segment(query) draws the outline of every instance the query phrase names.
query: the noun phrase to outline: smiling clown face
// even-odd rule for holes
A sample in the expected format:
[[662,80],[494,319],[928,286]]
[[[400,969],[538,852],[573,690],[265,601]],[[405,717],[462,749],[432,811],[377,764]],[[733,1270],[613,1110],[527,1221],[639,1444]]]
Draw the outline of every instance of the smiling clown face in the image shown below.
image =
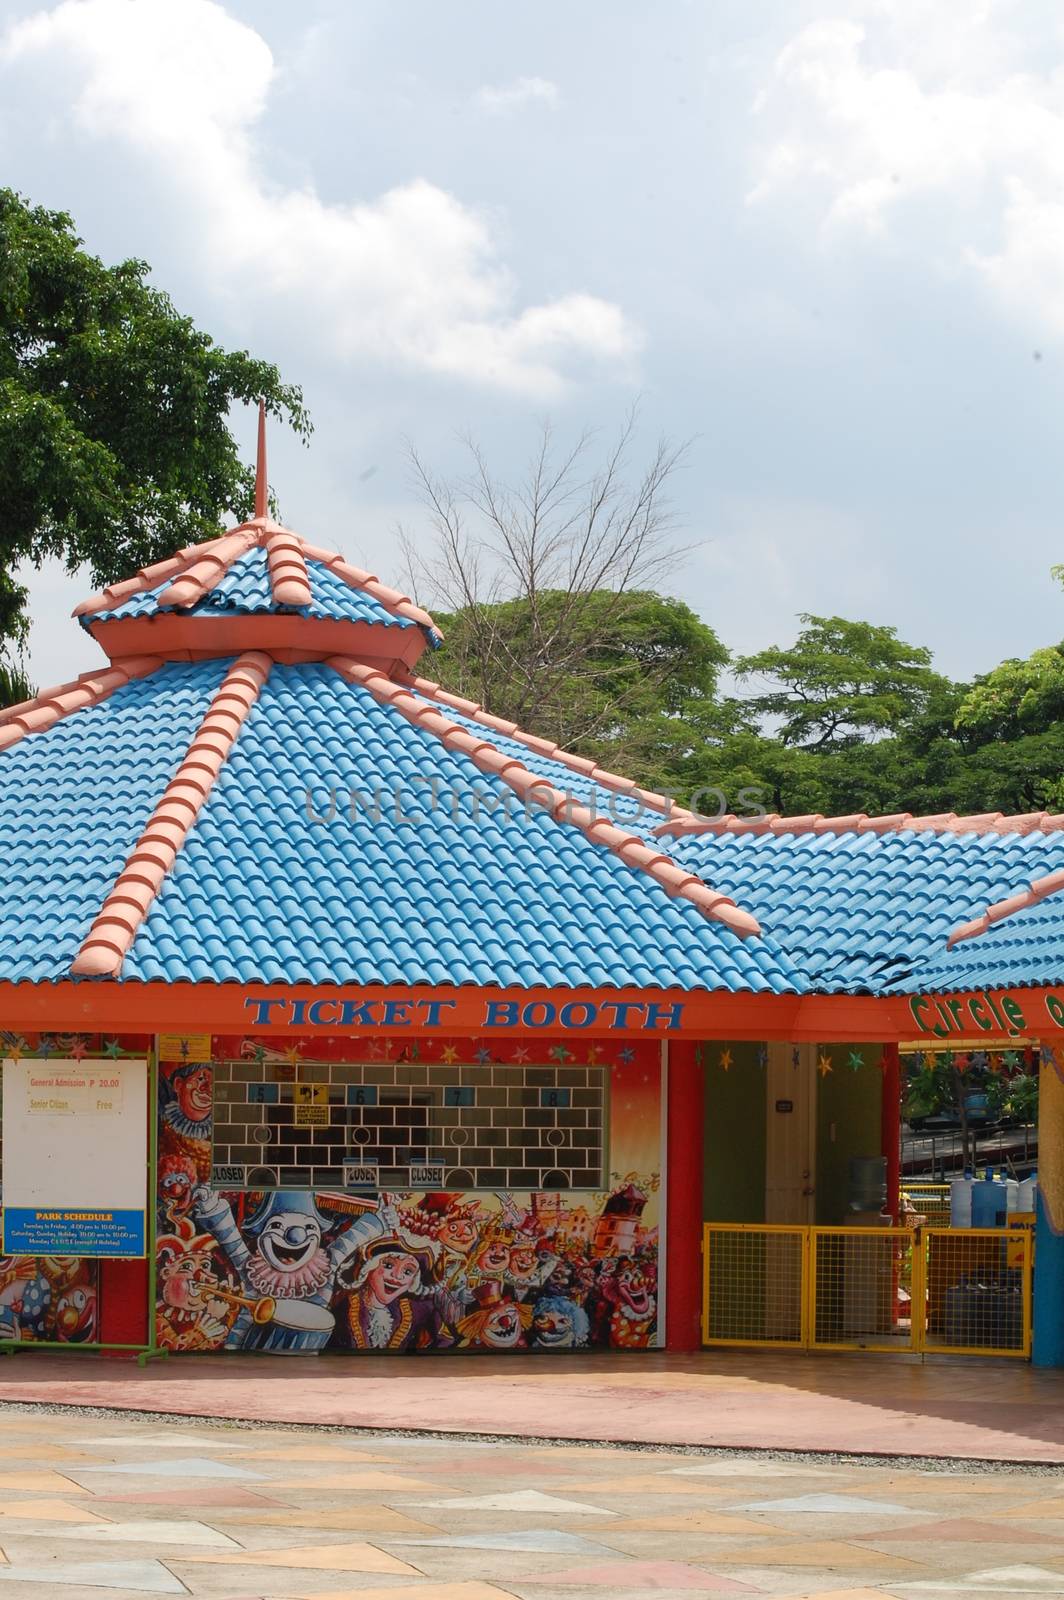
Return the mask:
[[322,1234],[321,1226],[317,1219],[297,1210],[275,1213],[263,1228],[259,1240],[259,1252],[273,1269],[281,1273],[294,1273],[307,1266],[313,1260],[321,1246]]

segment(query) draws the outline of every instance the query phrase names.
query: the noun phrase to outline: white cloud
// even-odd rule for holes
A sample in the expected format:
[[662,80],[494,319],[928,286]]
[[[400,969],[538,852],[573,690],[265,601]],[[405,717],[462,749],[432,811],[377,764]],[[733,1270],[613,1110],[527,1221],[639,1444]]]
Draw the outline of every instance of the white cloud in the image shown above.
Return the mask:
[[538,104],[553,109],[559,104],[560,92],[557,84],[549,80],[534,76],[519,78],[507,84],[481,87],[475,97],[475,102],[481,110],[494,115],[506,114],[531,104]]
[[570,371],[599,361],[624,362],[639,348],[639,334],[617,305],[583,292],[521,309],[514,277],[499,259],[491,220],[432,183],[417,177],[371,199],[326,203],[312,186],[279,187],[264,173],[256,138],[268,110],[275,65],[266,41],[213,0],[67,0],[10,27],[0,42],[0,102],[7,100],[9,136],[18,137],[15,91],[31,102],[57,162],[89,146],[134,206],[170,218],[173,250],[189,255],[206,288],[257,319],[278,320],[342,367],[367,360],[450,376],[544,398],[558,392]]
[[891,9],[869,0],[863,22],[851,15],[826,17],[802,29],[779,54],[756,107],[765,136],[748,202],[755,207],[794,201],[816,220],[822,241],[836,245],[856,232],[925,258],[941,271],[975,275],[1013,314],[1064,335],[1064,299],[1058,290],[1064,268],[1064,57],[1057,20],[1047,11],[1024,36],[1009,26],[1017,8],[1000,0],[985,0],[962,15],[949,8],[950,37],[937,25],[928,28],[928,8],[892,0]]

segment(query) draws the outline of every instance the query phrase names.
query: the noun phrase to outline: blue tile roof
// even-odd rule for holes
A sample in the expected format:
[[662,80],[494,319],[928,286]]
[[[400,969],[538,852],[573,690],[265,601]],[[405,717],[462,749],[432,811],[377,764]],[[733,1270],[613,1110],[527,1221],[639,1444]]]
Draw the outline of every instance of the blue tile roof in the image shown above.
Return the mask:
[[227,665],[210,662],[197,664],[167,664],[147,678],[132,681],[97,706],[67,716],[45,732],[28,735],[0,756],[0,977],[8,981],[41,981],[64,978],[96,913],[187,748]]
[[[757,918],[764,936],[744,941],[577,829],[523,804],[502,780],[323,664],[275,665],[123,964],[122,980],[644,987],[769,992],[874,993],[1059,982],[1064,978],[1064,893],[1050,897],[946,953],[945,939],[956,928],[1064,865],[1064,831],[703,833],[653,840],[657,847]],[[171,664],[0,752],[0,977],[20,982],[61,979],[188,746],[231,660]],[[450,709],[419,697],[550,783],[647,837],[660,819],[567,766]],[[251,604],[253,576],[233,571],[234,592]]]
[[[256,547],[234,560],[219,583],[198,602],[187,610],[186,614],[204,616],[224,614],[263,614],[291,609],[277,606],[272,597],[265,549]],[[311,606],[300,608],[298,614],[314,618],[358,621],[405,629],[418,626],[412,619],[397,616],[371,595],[352,587],[321,562],[307,558],[306,563],[312,598]],[[130,617],[149,616],[162,610],[158,598],[173,581],[171,576],[152,589],[134,595],[115,607],[81,617],[82,626]]]
[[[530,771],[579,803],[589,806],[621,827],[647,835],[665,820],[664,814],[650,810],[637,799],[598,784],[589,776],[559,760],[533,751],[520,739],[503,735],[444,703],[419,694],[417,698],[424,704],[432,707],[466,730],[482,738],[487,738],[501,752],[518,760]],[[670,844],[663,845],[664,853],[673,854]]]
[[[947,936],[961,924],[1064,864],[1064,833],[908,832],[893,834],[858,833],[694,834],[658,841],[677,860],[750,912],[817,992],[884,993],[912,987],[912,973],[943,954]],[[1063,959],[1050,977],[1040,981],[1064,980]]]
[[1059,893],[1004,918],[979,936],[962,941],[951,950],[940,947],[930,959],[918,966],[907,989],[926,993],[1059,984],[1064,976],[1064,894]]
[[[124,980],[641,987],[797,992],[804,982],[770,939],[742,939],[572,827],[533,808],[529,816],[508,786],[327,667],[276,664],[124,963]],[[431,781],[438,783],[436,810],[431,809]]]

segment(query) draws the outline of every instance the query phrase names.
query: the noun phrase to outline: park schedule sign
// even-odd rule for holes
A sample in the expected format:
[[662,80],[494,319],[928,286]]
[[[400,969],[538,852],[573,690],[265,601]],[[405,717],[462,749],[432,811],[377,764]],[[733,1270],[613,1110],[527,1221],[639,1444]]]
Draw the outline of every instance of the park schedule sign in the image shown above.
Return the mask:
[[5,1059],[3,1063],[3,1157],[2,1162],[3,1252],[8,1255],[63,1255],[87,1258],[136,1258],[146,1254],[147,1118],[147,1064],[145,1060],[84,1059],[80,1060]]

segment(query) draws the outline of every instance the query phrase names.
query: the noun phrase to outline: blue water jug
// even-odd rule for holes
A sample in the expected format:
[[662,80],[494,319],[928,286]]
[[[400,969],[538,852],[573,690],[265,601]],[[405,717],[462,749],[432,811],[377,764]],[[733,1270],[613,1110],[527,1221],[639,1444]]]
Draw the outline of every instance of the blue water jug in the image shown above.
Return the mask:
[[976,1181],[972,1189],[972,1227],[977,1228],[997,1228],[1006,1226],[1007,1216],[1007,1192],[1005,1184],[992,1179]]

